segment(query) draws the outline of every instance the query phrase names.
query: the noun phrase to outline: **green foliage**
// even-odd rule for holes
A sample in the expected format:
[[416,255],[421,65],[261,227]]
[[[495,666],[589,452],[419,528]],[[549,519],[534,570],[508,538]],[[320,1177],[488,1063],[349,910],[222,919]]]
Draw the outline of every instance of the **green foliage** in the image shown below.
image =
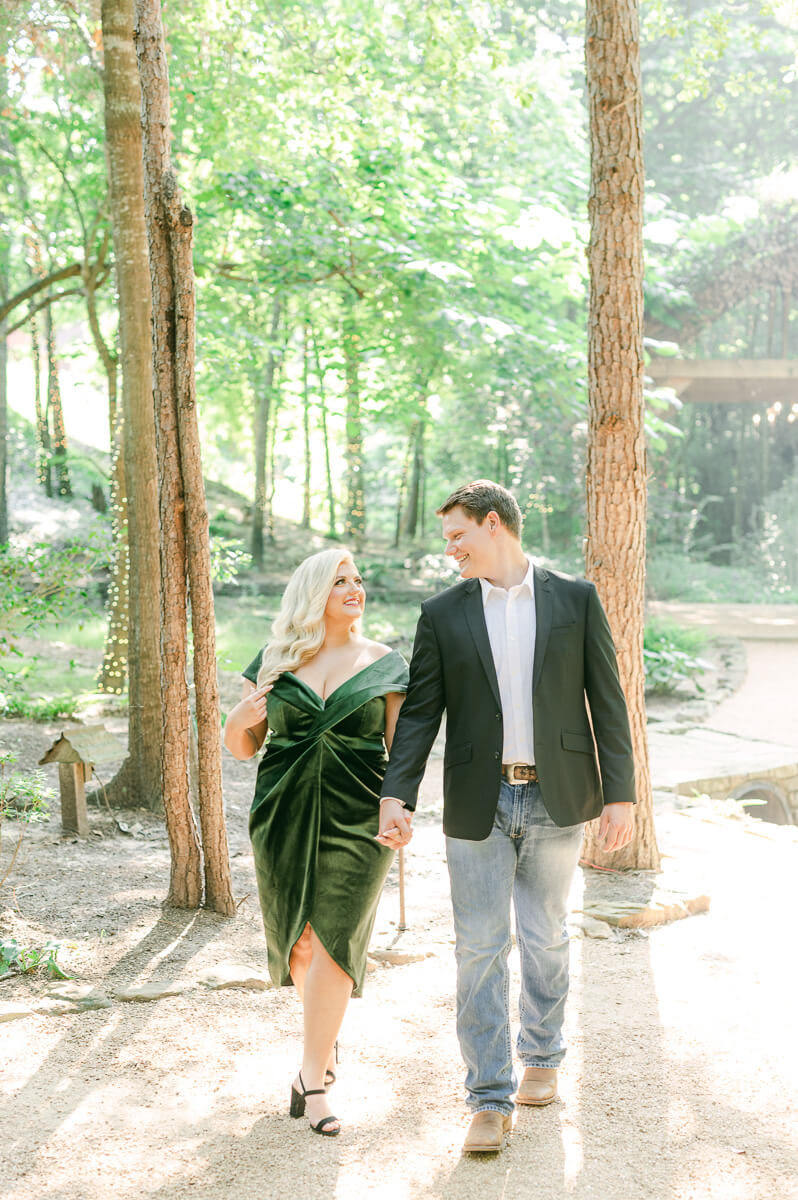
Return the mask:
[[698,692],[704,691],[697,679],[712,665],[697,656],[696,651],[703,645],[705,638],[700,631],[683,629],[667,623],[651,622],[646,625],[644,633],[644,649],[645,687],[647,692],[656,695],[664,695],[676,691],[682,684],[692,683]]
[[21,946],[14,938],[0,939],[0,977],[13,972],[24,974],[43,972],[52,978],[66,979],[73,978],[61,968],[57,961],[57,957],[62,947],[57,941],[49,940],[41,947]]
[[8,817],[30,822],[48,819],[48,802],[55,797],[55,791],[48,785],[44,771],[20,772],[12,768],[18,757],[10,752],[0,752],[0,823]]
[[88,612],[90,575],[104,555],[104,549],[98,538],[91,538],[88,544],[74,544],[58,549],[44,543],[16,551],[10,545],[0,546],[0,671],[3,656],[17,651],[13,637],[33,634],[47,620]]
[[220,583],[228,583],[233,581],[241,570],[245,570],[251,566],[251,556],[242,548],[240,540],[234,538],[224,537],[217,534],[211,536],[210,542],[211,560],[211,571],[213,580]]

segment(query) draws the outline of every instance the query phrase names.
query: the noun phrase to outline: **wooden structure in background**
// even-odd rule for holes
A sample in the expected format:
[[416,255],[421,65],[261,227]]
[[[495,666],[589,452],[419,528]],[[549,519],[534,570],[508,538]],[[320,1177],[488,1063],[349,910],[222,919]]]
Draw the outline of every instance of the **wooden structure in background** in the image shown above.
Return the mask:
[[778,402],[786,407],[798,402],[798,359],[700,359],[660,358],[651,360],[646,367],[646,374],[659,386],[672,386],[683,401],[691,403],[744,403],[769,407]]
[[124,747],[103,725],[64,730],[38,764],[58,763],[61,806],[62,826],[65,832],[75,832],[81,836],[88,836],[89,827],[84,784],[91,779],[95,764],[120,759],[124,754]]

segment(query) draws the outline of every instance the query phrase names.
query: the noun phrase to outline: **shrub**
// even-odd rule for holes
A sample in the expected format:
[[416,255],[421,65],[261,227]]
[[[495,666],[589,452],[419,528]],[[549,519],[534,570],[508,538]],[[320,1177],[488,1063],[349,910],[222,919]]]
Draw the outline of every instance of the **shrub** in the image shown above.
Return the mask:
[[712,666],[695,653],[704,644],[705,636],[701,631],[687,630],[661,622],[650,622],[644,630],[644,659],[646,692],[657,695],[673,693],[682,683],[693,683],[698,692],[704,692],[697,678]]

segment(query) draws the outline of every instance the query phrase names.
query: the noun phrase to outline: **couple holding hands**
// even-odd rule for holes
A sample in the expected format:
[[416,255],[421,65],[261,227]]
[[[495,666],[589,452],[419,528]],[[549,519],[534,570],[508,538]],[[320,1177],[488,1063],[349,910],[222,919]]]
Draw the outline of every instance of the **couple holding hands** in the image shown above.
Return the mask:
[[[239,759],[251,758],[269,740],[260,762],[250,826],[272,981],[296,986],[304,1008],[303,1062],[291,1089],[291,1116],[308,1115],[312,1130],[331,1137],[342,1129],[329,1104],[336,1042],[350,996],[362,994],[368,944],[379,898],[395,850],[410,841],[419,785],[442,718],[446,714],[443,821],[456,937],[457,1023],[471,1121],[462,1150],[472,1153],[499,1152],[511,1127],[514,1104],[546,1105],[557,1095],[557,1069],[566,1051],[562,1030],[569,978],[566,907],[586,822],[598,816],[605,849],[618,850],[630,840],[633,826],[634,770],[628,719],[609,626],[593,584],[534,565],[521,548],[521,512],[513,496],[498,484],[479,479],[454,491],[438,510],[447,551],[458,566],[461,581],[422,604],[409,670],[401,654],[362,635],[365,590],[352,557],[342,549],[324,550],[301,563],[287,586],[270,640],[245,671],[244,697],[226,718],[225,745]],[[513,1066],[508,995],[512,905],[521,970],[517,1054],[523,1073],[519,1084]]]

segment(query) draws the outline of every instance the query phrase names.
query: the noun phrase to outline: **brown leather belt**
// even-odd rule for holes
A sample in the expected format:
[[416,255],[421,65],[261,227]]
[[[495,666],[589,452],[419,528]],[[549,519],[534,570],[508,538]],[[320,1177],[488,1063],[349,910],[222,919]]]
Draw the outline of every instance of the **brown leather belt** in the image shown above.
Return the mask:
[[536,768],[534,764],[512,763],[502,764],[501,773],[503,778],[508,782],[512,784],[516,784],[530,782],[539,782]]

